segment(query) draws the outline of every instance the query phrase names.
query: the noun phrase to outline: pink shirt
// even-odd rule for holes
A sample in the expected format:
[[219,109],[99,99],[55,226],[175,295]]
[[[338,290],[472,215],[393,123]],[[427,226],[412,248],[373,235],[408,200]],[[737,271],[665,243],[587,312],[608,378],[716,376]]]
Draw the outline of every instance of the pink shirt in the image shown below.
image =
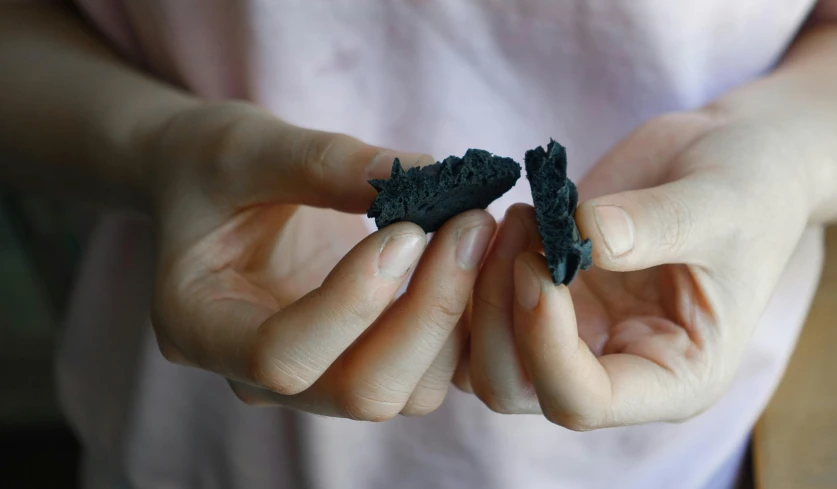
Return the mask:
[[[519,159],[525,150],[554,138],[572,147],[571,177],[579,178],[611,145],[643,121],[662,112],[697,107],[730,88],[761,75],[779,59],[812,7],[815,0],[295,0],[78,0],[82,10],[123,55],[140,66],[210,98],[246,97],[296,124],[348,133],[372,143],[444,157],[474,146]],[[821,268],[821,230],[812,228],[803,238],[754,337],[737,378],[726,396],[708,412],[685,424],[657,424],[584,433],[569,432],[535,416],[505,416],[492,413],[475,398],[453,390],[440,410],[425,418],[399,418],[381,425],[323,418],[280,409],[255,409],[240,404],[219,376],[169,364],[158,353],[148,318],[152,261],[147,222],[109,214],[95,233],[70,312],[58,366],[62,402],[88,453],[88,486],[134,488],[361,489],[418,488],[677,488],[728,487],[729,470],[722,470],[740,447],[780,378],[806,313]],[[490,209],[498,214],[511,203],[530,199],[523,182]]]

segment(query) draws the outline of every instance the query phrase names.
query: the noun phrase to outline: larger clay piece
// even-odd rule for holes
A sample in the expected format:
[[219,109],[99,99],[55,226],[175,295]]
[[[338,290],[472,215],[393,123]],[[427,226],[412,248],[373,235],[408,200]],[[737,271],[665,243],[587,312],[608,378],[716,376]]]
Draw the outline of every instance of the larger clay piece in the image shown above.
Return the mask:
[[531,189],[538,227],[541,235],[547,264],[554,283],[569,285],[580,270],[587,270],[592,264],[592,244],[590,240],[582,240],[573,216],[579,199],[576,187],[567,176],[567,157],[565,148],[552,139],[545,150],[541,147],[528,151],[525,156],[525,166]]
[[371,180],[370,184],[379,192],[366,216],[374,218],[378,229],[399,221],[407,221],[415,223],[428,233],[436,231],[450,218],[467,210],[482,209],[511,189],[520,177],[521,171],[520,165],[510,158],[499,157],[483,150],[469,149],[462,158],[451,156],[435,164],[403,170],[398,158],[394,160],[390,178],[386,180]]

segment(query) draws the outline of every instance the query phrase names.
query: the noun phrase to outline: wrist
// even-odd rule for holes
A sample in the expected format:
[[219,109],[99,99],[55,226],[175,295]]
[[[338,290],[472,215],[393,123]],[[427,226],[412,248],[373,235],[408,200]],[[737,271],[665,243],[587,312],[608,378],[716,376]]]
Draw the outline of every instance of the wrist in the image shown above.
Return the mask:
[[818,223],[837,220],[837,108],[837,85],[833,82],[837,75],[837,65],[830,61],[837,55],[837,25],[823,25],[805,28],[788,51],[775,71],[767,76],[730,92],[708,106],[709,110],[718,112],[733,121],[769,127],[784,146],[781,159],[788,174],[799,174],[803,196],[809,207],[809,220]]
[[[750,128],[761,133],[767,145],[776,147],[775,157],[778,164],[763,169],[765,173],[772,173],[783,190],[775,198],[801,203],[804,208],[806,218],[814,224],[837,218],[837,157],[836,132],[833,128],[837,125],[837,114],[825,114],[819,108],[805,107],[805,103],[792,97],[783,97],[783,81],[769,77],[724,95],[701,109],[731,128]],[[766,175],[753,175],[754,179]]]

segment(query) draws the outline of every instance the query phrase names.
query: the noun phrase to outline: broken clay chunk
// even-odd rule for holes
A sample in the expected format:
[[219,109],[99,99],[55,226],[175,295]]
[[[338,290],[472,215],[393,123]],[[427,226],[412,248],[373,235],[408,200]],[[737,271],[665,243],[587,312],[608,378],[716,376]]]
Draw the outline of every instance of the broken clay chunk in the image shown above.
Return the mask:
[[398,158],[394,160],[391,175],[388,180],[370,180],[370,184],[377,190],[378,194],[366,215],[375,219],[378,229],[396,222],[407,221],[417,224],[427,233],[436,231],[449,219],[463,212],[474,209],[483,209],[514,186],[521,173],[520,165],[510,158],[498,157],[484,150],[469,149],[462,158],[451,156],[435,164],[403,170]]
[[554,283],[569,285],[580,270],[587,270],[592,264],[592,242],[588,239],[582,241],[574,218],[578,197],[576,186],[567,176],[567,157],[565,148],[552,139],[545,150],[541,147],[528,151],[525,156],[525,166],[531,189],[538,228],[542,239],[545,257]]

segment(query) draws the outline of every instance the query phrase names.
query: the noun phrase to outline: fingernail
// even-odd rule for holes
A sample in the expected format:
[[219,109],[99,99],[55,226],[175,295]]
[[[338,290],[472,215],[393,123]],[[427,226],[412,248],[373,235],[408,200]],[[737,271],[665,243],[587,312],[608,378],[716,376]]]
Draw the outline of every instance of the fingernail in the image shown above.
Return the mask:
[[424,235],[407,234],[389,237],[380,254],[378,264],[379,272],[385,275],[395,278],[401,277],[405,275],[415,263],[421,255],[426,243],[426,239]]
[[456,251],[456,259],[457,263],[463,270],[470,271],[476,269],[479,265],[486,251],[492,236],[493,231],[493,227],[489,226],[480,226],[471,228],[461,231],[458,240]]
[[522,260],[518,259],[514,265],[514,283],[515,297],[520,307],[527,311],[535,310],[540,300],[541,292],[541,282],[531,267]]
[[394,159],[398,158],[401,164],[402,168],[406,169],[411,167],[416,166],[422,155],[418,153],[398,153],[388,150],[384,150],[376,155],[366,168],[366,175],[367,179],[389,179],[393,166]]
[[594,214],[597,225],[606,245],[610,252],[611,256],[618,257],[630,252],[634,246],[634,225],[629,215],[621,207],[608,205],[594,207]]

